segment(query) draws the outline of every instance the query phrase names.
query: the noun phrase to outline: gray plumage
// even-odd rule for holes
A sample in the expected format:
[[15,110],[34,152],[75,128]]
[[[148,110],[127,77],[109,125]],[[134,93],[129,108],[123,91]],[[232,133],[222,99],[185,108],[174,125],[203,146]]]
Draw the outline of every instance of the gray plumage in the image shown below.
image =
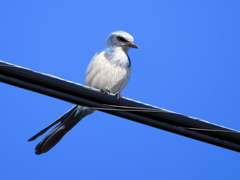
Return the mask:
[[[112,93],[120,93],[126,85],[129,79],[131,70],[131,62],[128,53],[128,48],[139,48],[134,42],[133,37],[129,33],[122,31],[117,31],[110,34],[107,39],[105,43],[104,50],[100,53],[95,55],[92,59],[88,67],[86,72],[85,85],[95,88],[99,89],[106,90]],[[35,153],[38,154],[44,153],[48,151],[58,143],[68,131],[69,131],[84,117],[94,112],[94,109],[89,107],[83,107],[79,105],[76,105],[66,113],[57,120],[45,128],[28,140],[28,141],[32,141],[52,127],[56,124],[60,122],[43,140],[39,142],[35,149]]]

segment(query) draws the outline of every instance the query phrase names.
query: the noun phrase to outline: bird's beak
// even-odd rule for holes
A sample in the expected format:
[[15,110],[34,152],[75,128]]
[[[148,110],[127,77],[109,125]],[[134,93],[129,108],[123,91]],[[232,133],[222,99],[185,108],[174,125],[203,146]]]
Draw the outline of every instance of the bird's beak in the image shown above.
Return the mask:
[[129,47],[135,48],[139,48],[139,46],[134,43],[129,43]]

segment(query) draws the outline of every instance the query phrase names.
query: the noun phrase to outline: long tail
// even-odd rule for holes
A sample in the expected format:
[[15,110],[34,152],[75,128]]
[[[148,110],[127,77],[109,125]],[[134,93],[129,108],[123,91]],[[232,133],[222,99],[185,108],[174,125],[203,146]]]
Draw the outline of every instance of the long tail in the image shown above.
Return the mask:
[[35,153],[39,155],[48,151],[58,143],[68,131],[69,131],[84,117],[94,112],[93,108],[78,106],[80,105],[76,105],[70,110],[61,117],[32,137],[27,141],[32,141],[34,140],[56,124],[60,122],[60,124],[53,129],[41,142],[39,142],[35,148]]

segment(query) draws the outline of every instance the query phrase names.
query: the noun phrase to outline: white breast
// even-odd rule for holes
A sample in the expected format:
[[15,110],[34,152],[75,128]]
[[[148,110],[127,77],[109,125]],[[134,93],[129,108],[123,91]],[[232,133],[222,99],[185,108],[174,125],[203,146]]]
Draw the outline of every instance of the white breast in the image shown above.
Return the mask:
[[117,51],[113,53],[109,54],[108,54],[104,51],[99,54],[95,56],[94,56],[87,69],[86,74],[85,85],[99,89],[106,89],[110,91],[112,93],[121,92],[129,80],[131,68],[130,68],[128,56],[122,51]]

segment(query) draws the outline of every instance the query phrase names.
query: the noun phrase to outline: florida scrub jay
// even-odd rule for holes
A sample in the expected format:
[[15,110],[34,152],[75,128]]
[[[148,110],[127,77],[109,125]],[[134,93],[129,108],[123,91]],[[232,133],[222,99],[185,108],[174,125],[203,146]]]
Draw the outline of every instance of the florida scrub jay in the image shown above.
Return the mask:
[[[123,89],[127,83],[129,79],[131,70],[131,62],[128,53],[128,48],[139,48],[134,42],[133,37],[129,33],[122,31],[117,31],[110,34],[106,40],[104,50],[100,53],[95,55],[92,59],[88,67],[86,72],[85,85],[95,88],[119,94]],[[60,122],[50,133],[39,142],[35,148],[35,153],[38,154],[44,153],[48,151],[58,143],[68,131],[69,131],[84,117],[94,112],[94,109],[90,107],[85,107],[78,105],[76,105],[66,113],[57,120],[32,137],[27,141],[32,141],[44,133],[50,128],[54,125]]]

